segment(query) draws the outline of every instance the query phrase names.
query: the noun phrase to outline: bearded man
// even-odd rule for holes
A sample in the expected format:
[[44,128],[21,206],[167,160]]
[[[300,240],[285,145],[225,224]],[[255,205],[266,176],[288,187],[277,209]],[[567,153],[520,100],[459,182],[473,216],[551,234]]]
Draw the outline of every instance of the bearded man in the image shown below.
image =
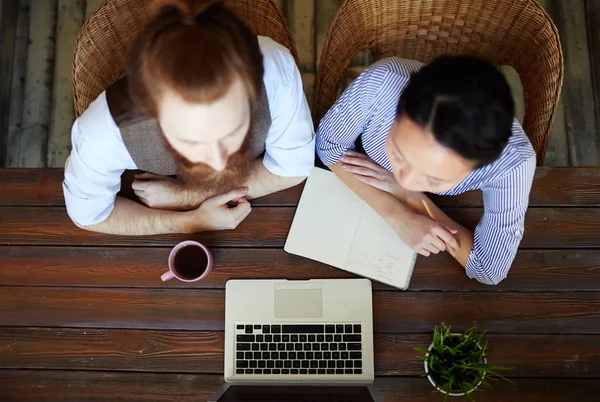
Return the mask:
[[[72,131],[72,151],[66,163],[63,187],[68,214],[76,225],[87,230],[122,235],[144,235],[170,233],[190,233],[208,230],[234,229],[252,210],[248,200],[299,184],[310,174],[314,165],[315,134],[299,71],[289,50],[267,37],[256,37],[236,15],[219,1],[191,0],[154,0],[151,4],[150,19],[133,44],[127,61],[127,75],[104,91],[75,122]],[[121,187],[121,176],[125,170],[139,170],[132,187],[142,204],[117,195]]]

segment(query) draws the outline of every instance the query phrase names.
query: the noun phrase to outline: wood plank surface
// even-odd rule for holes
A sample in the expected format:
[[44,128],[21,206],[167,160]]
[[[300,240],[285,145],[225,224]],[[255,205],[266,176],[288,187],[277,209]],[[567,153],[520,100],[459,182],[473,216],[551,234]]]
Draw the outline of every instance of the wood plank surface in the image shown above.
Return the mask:
[[314,56],[315,50],[314,25],[315,0],[303,0],[301,1],[287,1],[284,12],[287,17],[289,25],[294,37],[298,51],[300,62],[300,67],[302,72],[315,72]]
[[[570,166],[570,161],[569,148],[567,136],[567,131],[565,118],[564,91],[560,96],[553,125],[552,125],[548,147],[543,163],[546,166]],[[550,15],[554,12],[551,3],[555,0],[539,0],[540,3]],[[556,18],[553,23],[557,23]]]
[[[204,280],[192,284],[175,280],[163,283],[159,276],[166,271],[166,264],[170,248],[161,248],[142,249],[138,248],[40,247],[21,246],[17,247],[0,247],[0,284],[14,286],[26,285],[32,286],[155,288],[186,288],[223,289],[228,279],[287,279],[292,280],[354,278],[353,274],[307,259],[287,253],[280,249],[211,249],[215,263],[213,270]],[[523,250],[518,253],[507,278],[498,285],[490,287],[468,278],[461,267],[446,253],[427,258],[418,256],[409,291],[438,290],[495,291],[544,291],[565,292],[600,291],[600,250]],[[373,281],[374,289],[392,289],[385,285]]]
[[[65,204],[62,186],[64,175],[63,169],[20,169],[0,169],[0,181],[5,191],[0,192],[0,206],[64,206]],[[275,193],[252,201],[253,205],[284,206],[296,206],[304,185],[299,185],[281,192]],[[600,168],[597,173],[600,178]],[[129,177],[124,179],[129,181]]]
[[[8,286],[2,288],[0,295],[0,322],[7,326],[146,329],[195,330],[202,331],[220,331],[224,329],[224,290],[164,289],[78,288]],[[475,321],[479,326],[492,332],[505,333],[600,334],[600,293],[560,293],[538,292],[534,293],[500,292],[401,292],[375,291],[373,297],[374,325],[376,332],[388,333],[392,332],[413,333],[429,332],[433,326],[443,321],[461,331],[466,329]]]
[[[3,368],[78,370],[103,370],[221,374],[224,369],[224,332],[130,330],[85,328],[79,329],[0,327],[0,359]],[[596,378],[600,376],[600,350],[596,347],[600,342],[600,335],[533,335],[489,334],[485,337],[489,344],[488,362],[514,367],[510,372],[510,377],[553,377]],[[413,347],[427,347],[431,341],[431,334],[376,334],[374,344],[376,376],[420,375],[423,370],[423,364]]]
[[308,105],[312,105],[314,97],[314,93],[316,81],[315,73],[311,72],[306,72],[301,74],[303,84],[303,88],[304,92]]
[[305,94],[309,105],[312,104],[314,93],[316,64],[315,63],[315,31],[314,27],[315,21],[315,0],[303,0],[301,1],[287,1],[284,8],[290,28],[294,37],[299,56],[300,68]]
[[340,91],[342,92],[349,86],[351,82],[359,76],[366,68],[374,62],[372,54],[370,50],[366,49],[365,50],[359,51],[349,63],[347,68],[343,75],[341,80]]
[[[541,167],[537,169],[530,197],[530,206],[600,206],[600,168]],[[0,169],[0,182],[3,186],[3,190],[0,194],[0,206],[65,206],[62,188],[64,173],[62,169]],[[303,184],[284,191],[253,201],[254,205],[273,206],[296,206],[303,188]],[[457,197],[433,197],[438,205],[445,206],[482,206],[481,193],[476,191],[463,194]]]
[[[539,0],[552,15],[560,30],[565,56],[566,73],[563,94],[551,135],[546,164],[556,166],[570,164],[570,151],[578,161],[572,162],[580,165],[591,164],[583,159],[600,161],[600,135],[586,122],[591,120],[596,128],[600,127],[600,105],[597,94],[600,90],[600,81],[598,77],[600,46],[596,27],[598,20],[598,0],[574,0],[570,2],[559,0]],[[299,48],[307,48],[306,56],[301,57],[304,63],[316,64],[319,59],[326,31],[336,11],[339,0],[277,0],[276,3],[282,7],[288,16],[291,25],[298,22],[307,27],[295,33]],[[20,95],[14,89],[19,86],[19,80],[12,80],[10,110],[20,111],[18,120],[22,118],[23,96],[23,88]],[[53,160],[53,155],[60,151],[53,150],[54,139],[66,140],[63,130],[50,130],[50,146],[46,151],[52,165],[61,166],[61,162]],[[86,18],[95,10],[102,0],[61,0],[65,2],[81,2],[84,8]],[[302,73],[308,99],[312,97],[315,72],[307,70]],[[56,54],[57,69],[60,63],[70,58],[70,54],[64,56],[59,53],[71,53],[71,47],[59,40]],[[17,157],[12,159],[10,166],[17,166],[18,152],[11,152],[17,148],[10,146],[7,151]],[[313,15],[309,20],[295,18],[303,12],[294,14],[293,10],[305,10],[304,16]],[[6,3],[27,4],[29,0],[4,1]],[[63,155],[68,143],[63,141],[60,145]],[[16,74],[26,73],[26,66],[21,66]],[[19,40],[15,44],[24,43],[27,47],[27,37],[24,42]],[[14,139],[19,139],[19,135],[8,135]],[[53,97],[58,96],[58,92],[54,90]],[[17,120],[11,119],[16,124],[20,124]],[[353,64],[366,64],[357,61]],[[567,143],[567,131],[570,137]],[[65,157],[59,154],[59,159]],[[309,3],[314,3],[312,8]]]
[[[585,335],[527,334],[521,335],[488,333],[485,338],[488,342],[488,362],[514,368],[507,373],[512,377],[573,377],[578,378],[600,376],[600,352],[597,347],[599,340],[597,335]],[[423,371],[422,361],[415,358],[414,346],[427,348],[432,341],[431,334],[376,334],[374,347],[375,355],[375,366],[377,375],[419,375]]]
[[[556,23],[560,36],[564,56],[565,74],[562,92],[566,125],[566,130],[570,156],[570,163],[575,166],[587,166],[600,165],[600,139],[599,130],[594,103],[594,90],[592,84],[592,77],[585,0],[546,0],[547,8],[549,13]],[[590,26],[590,30],[597,29]]]
[[62,186],[62,182],[64,179],[64,171],[61,169],[29,169],[9,168],[7,169],[0,169],[0,182],[5,190],[0,193],[0,205],[24,206],[27,205],[50,206],[64,206],[65,203]]
[[200,241],[211,247],[282,247],[289,230],[295,209],[291,208],[275,208],[255,207],[252,212],[236,230],[213,232],[207,232],[189,235],[183,234],[177,234],[161,236],[117,236],[91,232],[80,229],[75,226],[67,215],[65,209],[61,207],[50,208],[46,207],[2,207],[0,211],[0,238],[0,244],[23,244],[58,245],[62,244],[83,245],[138,245],[150,246],[159,245],[173,245],[186,239],[192,239]]
[[11,95],[9,109],[9,125],[5,143],[7,147],[0,150],[4,155],[4,162],[1,166],[17,166],[17,154],[16,150],[19,143],[19,135],[22,125],[25,90],[25,79],[27,72],[27,62],[29,35],[29,31],[31,12],[30,8],[31,0],[19,0],[19,10],[17,20],[17,25],[14,48],[13,65],[11,83]]
[[88,401],[117,402],[124,401],[155,402],[160,401],[171,402],[176,401],[181,402],[186,401],[192,402],[207,401],[223,384],[222,376],[212,375],[191,375],[169,374],[102,372],[83,372],[30,370],[0,370],[0,391],[4,398],[4,402],[40,401],[49,402],[77,402]]
[[[235,231],[189,235],[126,237],[96,234],[76,229],[66,214],[62,189],[62,169],[0,169],[0,401],[205,401],[223,384],[224,286],[229,279],[267,279],[354,278],[353,274],[283,252],[282,248],[304,185],[255,200],[253,214]],[[419,377],[424,370],[413,347],[429,344],[432,326],[444,321],[460,332],[476,321],[480,330],[489,330],[490,362],[515,367],[509,374],[516,384],[495,382],[492,393],[474,395],[477,402],[531,402],[600,401],[600,168],[565,169],[540,167],[536,172],[523,243],[507,279],[497,286],[486,286],[466,277],[464,270],[447,254],[418,259],[409,291],[402,292],[374,282],[375,363],[378,376],[374,385],[384,401],[441,401],[427,380]],[[36,154],[40,143],[42,163],[61,166],[68,152],[71,115],[69,78],[72,41],[82,20],[88,17],[103,0],[50,0],[33,4],[33,24],[29,24],[31,0],[14,0],[19,8],[16,22],[6,144],[34,142],[33,146],[2,149],[3,156],[12,167],[24,163],[22,153]],[[552,134],[546,164],[600,164],[600,35],[592,28],[600,22],[600,0],[541,0],[558,23],[565,54],[565,86]],[[340,0],[274,0],[283,9],[298,42],[305,92],[311,101],[316,68],[326,31]],[[210,246],[216,260],[213,272],[201,283],[160,282],[172,244],[184,239],[197,239]],[[482,213],[481,192],[472,192],[456,197],[432,197],[452,216],[472,230]],[[32,64],[42,86],[51,85],[51,97],[35,97],[38,105],[53,99],[33,114],[25,99],[31,104]],[[346,78],[347,82],[369,62],[368,54],[355,58]],[[32,53],[32,46],[53,45],[55,30],[58,34],[56,52],[44,53],[49,47]],[[41,22],[41,9],[59,13]],[[512,88],[519,92],[516,77],[511,78]]]
[[274,0],[275,3],[282,12],[283,16],[287,18],[286,13],[285,15],[286,8],[286,4],[287,0]]
[[52,99],[52,106],[47,153],[47,167],[63,167],[71,149],[71,130],[75,117],[71,85],[72,71],[72,57],[75,40],[84,20],[85,0],[58,0],[56,39],[57,43],[55,57]]
[[6,155],[5,151],[7,143],[7,135],[8,131],[11,99],[11,89],[15,54],[14,52],[19,10],[19,5],[18,1],[11,0],[5,1],[0,1],[0,49],[3,49],[0,53],[0,166],[4,166],[6,162]]
[[592,72],[592,83],[595,100],[595,104],[597,123],[598,127],[600,127],[600,29],[597,27],[600,27],[600,0],[586,0],[587,14],[587,22],[590,47],[590,52]]
[[341,0],[318,0],[318,7],[316,8],[315,23],[316,53],[316,63],[319,64],[325,39],[327,33],[330,25],[338,9]]
[[569,166],[570,164],[569,148],[566,133],[565,110],[562,93],[557,108],[554,121],[551,129],[547,152],[544,158],[543,164],[546,166]]
[[[315,49],[314,62],[316,66],[316,71],[318,71],[318,67],[320,62],[322,51],[329,26],[335,15],[339,6],[340,0],[318,0],[316,9],[315,10],[314,35],[316,44]],[[313,99],[309,104],[312,112],[314,103],[314,96]],[[315,129],[317,129],[320,121],[314,121]],[[316,85],[316,74],[313,79],[315,87]],[[319,159],[317,157],[317,163],[320,163]]]
[[[27,401],[33,400],[46,402],[97,401],[119,402],[124,401],[167,401],[194,402],[205,401],[213,395],[223,384],[222,376],[201,374],[142,373],[50,370],[1,370],[0,375],[0,389],[8,402]],[[600,401],[600,382],[594,379],[518,379],[514,384],[494,382],[494,391],[475,395],[478,402],[562,402],[577,400],[586,401]],[[374,387],[383,402],[438,402],[442,399],[439,394],[433,393],[431,385],[425,378],[413,377],[384,377],[375,379]],[[458,402],[467,401],[461,398],[453,398]]]
[[89,17],[96,9],[101,4],[103,0],[85,0],[86,4],[85,13],[85,19],[89,18]]
[[187,373],[209,373],[218,374],[223,372],[224,346],[224,332],[180,332],[174,331],[86,329],[26,328],[0,328],[0,359],[3,368],[38,368],[51,369],[137,371]]
[[[283,207],[278,208],[262,207],[255,207],[250,215],[233,231],[207,232],[187,235],[179,234],[152,236],[118,236],[86,231],[75,226],[67,215],[65,208],[59,207],[0,207],[0,245],[68,245],[169,246],[186,239],[198,240],[210,247],[283,247],[295,212],[295,208]],[[564,249],[569,248],[600,248],[600,215],[597,208],[530,208],[526,216],[524,237],[520,248]],[[473,231],[482,214],[482,208],[462,208],[450,207],[443,210],[458,222]]]
[[46,1],[32,3],[31,12],[31,19],[29,29],[29,44],[28,49],[22,124],[18,137],[16,151],[12,167],[46,167],[46,155],[50,117],[52,85],[55,47],[55,32],[57,5],[57,0],[44,0]]
[[521,125],[523,122],[525,111],[524,89],[522,83],[522,82],[518,73],[512,66],[504,65],[499,67],[499,69],[503,74],[511,90],[512,95],[515,106],[515,116]]

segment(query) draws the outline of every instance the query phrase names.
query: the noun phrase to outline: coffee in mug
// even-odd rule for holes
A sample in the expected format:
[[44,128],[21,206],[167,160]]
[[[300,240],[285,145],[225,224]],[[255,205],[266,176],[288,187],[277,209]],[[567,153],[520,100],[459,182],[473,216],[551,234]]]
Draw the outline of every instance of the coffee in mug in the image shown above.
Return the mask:
[[184,241],[173,248],[169,256],[169,271],[161,276],[162,281],[166,281],[175,278],[185,282],[193,282],[204,278],[208,274],[212,267],[213,261],[210,251],[202,244],[194,241]]

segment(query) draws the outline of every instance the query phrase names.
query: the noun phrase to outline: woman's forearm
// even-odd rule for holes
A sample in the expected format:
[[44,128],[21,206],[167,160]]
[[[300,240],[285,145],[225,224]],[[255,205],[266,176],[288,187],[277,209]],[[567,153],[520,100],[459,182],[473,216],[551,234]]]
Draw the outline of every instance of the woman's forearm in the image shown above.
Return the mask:
[[341,167],[341,163],[337,163],[328,167],[335,175],[351,189],[383,218],[389,222],[393,219],[398,219],[398,217],[412,212],[409,206],[405,204],[390,194],[362,182],[354,178],[353,174],[348,172]]

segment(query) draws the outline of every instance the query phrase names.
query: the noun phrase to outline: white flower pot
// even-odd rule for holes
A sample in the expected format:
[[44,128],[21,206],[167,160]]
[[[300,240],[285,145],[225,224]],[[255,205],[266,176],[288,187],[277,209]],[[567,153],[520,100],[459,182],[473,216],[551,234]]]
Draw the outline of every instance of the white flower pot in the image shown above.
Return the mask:
[[[425,372],[430,383],[440,392],[447,395],[452,396],[464,396],[471,393],[477,389],[482,383],[486,375],[486,371],[482,374],[481,378],[474,388],[466,392],[458,393],[453,393],[447,392],[441,389],[436,383],[432,376],[431,376],[427,361],[425,359],[424,366]],[[452,336],[462,337],[462,334],[458,333],[451,333]],[[428,348],[429,352],[433,347],[433,341]],[[484,354],[484,364],[487,364],[487,360]],[[477,345],[481,350],[481,347],[478,343]],[[425,357],[429,356],[428,352]]]

